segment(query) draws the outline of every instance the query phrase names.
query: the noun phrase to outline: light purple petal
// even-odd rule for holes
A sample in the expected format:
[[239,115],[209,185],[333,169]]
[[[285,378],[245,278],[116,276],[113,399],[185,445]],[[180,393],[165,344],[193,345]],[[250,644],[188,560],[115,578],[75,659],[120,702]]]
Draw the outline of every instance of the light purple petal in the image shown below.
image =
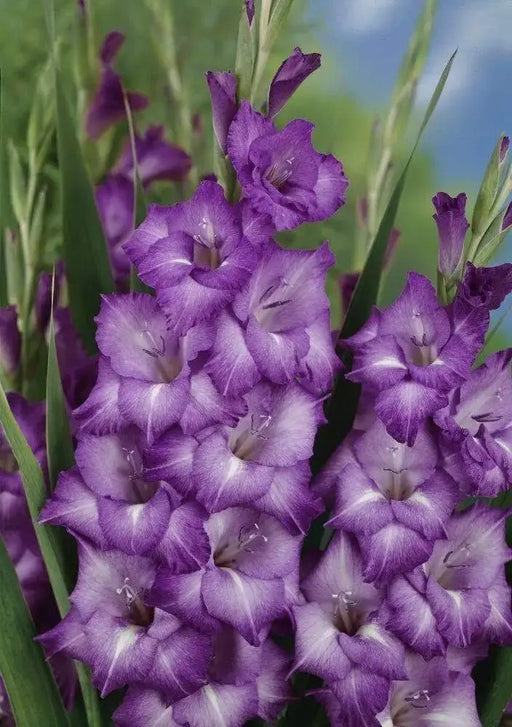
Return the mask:
[[269,490],[273,475],[273,468],[254,462],[246,461],[234,455],[228,447],[225,436],[220,432],[214,431],[199,446],[194,458],[193,475],[197,489],[197,498],[211,513],[238,504],[248,504],[262,496]]
[[270,580],[262,580],[249,577],[232,569],[215,568],[206,572],[203,578],[201,592],[207,609],[211,616],[236,628],[249,643],[257,646],[260,642],[260,630],[284,613],[284,588],[282,580],[278,579]]
[[201,593],[203,571],[196,571],[186,574],[174,574],[165,569],[161,569],[158,573],[152,589],[147,598],[147,602],[177,616],[185,623],[189,623],[203,632],[210,633],[219,628],[218,621],[209,614],[205,607]]
[[252,357],[247,348],[243,330],[238,321],[228,312],[224,311],[217,317],[217,332],[211,356],[205,368],[206,372],[210,375],[219,392],[224,396],[236,396],[246,393],[257,383],[261,376]]
[[189,381],[185,378],[180,378],[168,383],[151,383],[144,381],[125,377],[121,382],[119,393],[119,400],[120,408],[125,418],[145,432],[147,439],[150,444],[167,429],[178,422],[187,404],[189,393]]
[[398,441],[413,446],[420,426],[427,417],[432,415],[439,409],[446,405],[447,401],[446,395],[410,380],[400,382],[388,389],[380,392],[376,400],[375,411],[386,427],[388,433]]
[[73,412],[73,418],[81,431],[97,434],[104,434],[117,431],[128,423],[120,410],[118,401],[121,379],[112,369],[106,358],[100,357],[99,361],[97,381],[87,400]]
[[295,655],[293,666],[293,671],[305,671],[317,675],[330,682],[343,678],[350,670],[350,663],[339,644],[338,637],[340,631],[333,625],[331,616],[327,613],[316,603],[308,603],[303,606],[293,607],[293,613],[296,630]]
[[210,727],[217,725],[224,727],[240,727],[249,719],[257,715],[258,707],[258,699],[256,683],[240,686],[219,684],[212,682],[188,697],[181,700],[174,705],[173,712],[180,725],[186,724],[190,727]]

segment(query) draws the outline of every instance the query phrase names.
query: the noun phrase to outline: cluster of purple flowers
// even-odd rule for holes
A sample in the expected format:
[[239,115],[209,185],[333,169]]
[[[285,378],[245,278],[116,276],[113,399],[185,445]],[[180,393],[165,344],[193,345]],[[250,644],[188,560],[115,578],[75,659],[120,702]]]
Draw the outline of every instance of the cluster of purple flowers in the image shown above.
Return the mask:
[[[333,455],[314,485],[332,515],[327,525],[335,531],[329,546],[300,584],[308,603],[295,605],[296,653],[294,668],[320,676],[326,685],[317,694],[328,710],[332,724],[401,726],[440,723],[479,726],[471,674],[474,664],[486,655],[489,643],[512,644],[511,594],[503,568],[512,555],[504,540],[507,511],[474,500],[479,496],[495,496],[508,488],[511,476],[512,383],[509,350],[493,354],[477,369],[471,367],[483,344],[491,310],[497,308],[512,289],[512,264],[480,269],[468,263],[453,302],[442,307],[430,280],[411,272],[403,293],[386,311],[375,309],[361,331],[343,343],[353,354],[353,367],[347,378],[362,384],[361,402],[353,431]],[[467,227],[461,219],[454,225],[453,215],[465,215],[459,197],[436,214],[441,233],[464,235]]]
[[[62,475],[41,516],[42,521],[63,525],[79,540],[79,574],[67,617],[41,639],[50,655],[62,653],[88,664],[102,696],[119,687],[130,687],[116,717],[119,726],[154,724],[237,727],[253,716],[273,720],[292,695],[287,680],[291,659],[269,636],[273,624],[287,619],[304,599],[299,589],[299,561],[303,536],[322,504],[309,488],[309,461],[318,424],[323,420],[322,403],[339,365],[331,339],[324,275],[334,259],[326,244],[315,250],[284,250],[271,239],[274,232],[328,217],[343,203],[347,184],[340,162],[313,149],[310,123],[293,121],[281,131],[246,102],[236,108],[236,83],[226,83],[225,73],[209,75],[217,131],[237,172],[242,200],[230,205],[217,182],[203,180],[191,200],[169,207],[151,205],[147,218],[123,247],[140,278],[156,292],[105,295],[97,321],[97,339],[100,355],[97,381],[88,399],[73,412],[77,430],[76,467]],[[304,79],[309,57],[297,51],[279,70],[269,93],[274,114],[296,87],[292,69]],[[232,103],[232,114],[218,106]]]

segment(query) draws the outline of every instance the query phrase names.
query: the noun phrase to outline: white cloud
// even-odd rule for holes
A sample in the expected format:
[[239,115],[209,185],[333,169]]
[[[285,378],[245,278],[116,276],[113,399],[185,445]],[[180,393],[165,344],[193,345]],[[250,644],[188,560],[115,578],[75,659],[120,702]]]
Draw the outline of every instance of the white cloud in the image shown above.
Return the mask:
[[393,16],[403,2],[403,0],[345,0],[343,3],[338,0],[337,7],[339,24],[346,32],[364,35],[381,31],[384,27],[388,26],[393,20]]
[[485,74],[489,72],[487,63],[497,56],[505,57],[507,62],[512,62],[512,45],[510,41],[512,22],[512,2],[508,0],[486,0],[484,4],[479,0],[459,0],[448,5],[446,0],[442,0],[440,9],[442,14],[438,21],[438,31],[429,62],[418,88],[418,103],[425,104],[429,98],[444,66],[453,51],[458,47],[458,54],[454,64],[440,108],[442,112],[457,103],[484,81]]

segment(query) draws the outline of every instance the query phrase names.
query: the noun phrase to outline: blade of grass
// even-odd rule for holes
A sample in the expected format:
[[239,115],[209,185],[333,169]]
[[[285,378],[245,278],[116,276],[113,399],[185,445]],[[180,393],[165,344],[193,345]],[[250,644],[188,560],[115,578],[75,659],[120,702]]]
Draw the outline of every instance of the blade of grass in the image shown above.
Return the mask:
[[33,640],[36,634],[34,626],[20,587],[14,568],[2,539],[0,538],[0,614],[2,625],[0,632],[0,672],[5,684],[17,727],[32,727],[39,724],[45,724],[57,727],[68,727],[68,720],[54,678],[41,647]]

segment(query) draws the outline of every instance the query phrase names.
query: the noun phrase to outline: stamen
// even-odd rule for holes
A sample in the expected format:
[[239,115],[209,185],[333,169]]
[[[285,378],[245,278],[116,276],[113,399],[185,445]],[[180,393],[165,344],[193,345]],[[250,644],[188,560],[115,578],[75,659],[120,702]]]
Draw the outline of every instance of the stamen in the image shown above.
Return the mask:
[[245,524],[240,529],[237,538],[230,539],[224,547],[214,554],[214,562],[217,567],[234,567],[237,557],[242,551],[249,553],[255,552],[249,546],[259,543],[267,543],[269,538],[261,532],[258,522],[251,525]]
[[269,438],[262,434],[262,431],[269,427],[272,420],[272,416],[262,414],[257,417],[261,420],[258,426],[255,422],[256,417],[253,413],[251,416],[251,424],[250,431],[251,435],[256,436],[257,438],[265,440]]
[[145,328],[142,332],[142,335],[146,337],[149,342],[150,346],[142,349],[146,354],[155,358],[164,356],[165,352],[165,340],[163,336],[160,336],[160,344],[158,344],[154,336],[148,327],[148,323],[145,321]]
[[339,630],[350,635],[354,635],[359,625],[358,621],[359,615],[355,609],[359,602],[354,597],[352,590],[342,591],[331,595],[334,605],[334,623]]
[[415,708],[421,709],[425,709],[428,705],[430,701],[430,694],[429,690],[424,689],[416,692],[405,697],[405,701]]
[[256,541],[260,540],[267,544],[269,538],[260,532],[260,528],[258,523],[254,523],[252,526],[244,525],[241,527],[238,535],[238,544],[240,549],[250,553],[255,552],[247,547]]
[[443,564],[448,568],[453,568],[470,567],[471,563],[457,562],[457,559],[466,560],[472,555],[471,545],[467,542],[464,542],[453,550],[447,553],[443,560]]
[[126,577],[122,586],[116,589],[116,593],[125,597],[130,619],[133,623],[139,626],[145,627],[149,626],[153,622],[154,614],[154,608],[146,606],[140,596],[140,592],[135,591],[129,583],[130,579]]
[[293,156],[285,160],[285,166],[280,168],[277,164],[273,164],[267,171],[265,175],[267,179],[276,189],[280,189],[290,177],[293,171],[293,164],[294,158]]
[[500,421],[503,417],[499,415],[495,415],[490,412],[479,415],[474,415],[470,418],[479,423],[491,423]]
[[130,581],[129,577],[126,577],[122,587],[116,589],[116,594],[120,595],[124,594],[126,599],[126,603],[129,608],[136,600],[138,596],[137,592],[129,585],[129,581]]

